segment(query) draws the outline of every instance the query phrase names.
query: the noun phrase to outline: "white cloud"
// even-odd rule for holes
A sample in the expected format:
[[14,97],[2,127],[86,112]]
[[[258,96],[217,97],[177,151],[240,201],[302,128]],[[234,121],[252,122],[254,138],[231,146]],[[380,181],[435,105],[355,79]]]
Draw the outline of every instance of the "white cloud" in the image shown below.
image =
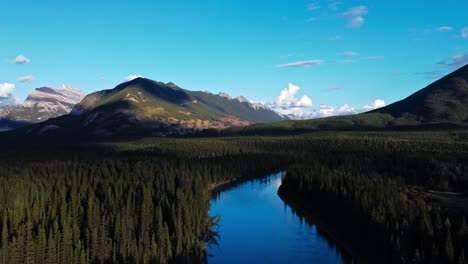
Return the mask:
[[34,78],[32,75],[28,75],[26,76],[25,76],[17,78],[17,82],[26,83],[31,82],[35,79]]
[[0,82],[0,97],[5,98],[9,97],[12,93],[15,87],[15,85],[10,83],[5,83],[1,84]]
[[334,116],[350,115],[355,114],[361,113],[369,110],[363,108],[359,109],[355,109],[347,104],[345,104],[340,107],[336,108],[332,106],[323,104],[317,109],[307,110],[304,108],[300,108],[298,107],[273,109],[278,112],[285,115],[292,115],[294,119],[310,119],[327,117]]
[[27,64],[31,63],[31,60],[28,58],[22,55],[20,55],[16,57],[12,62],[15,64]]
[[342,36],[337,35],[335,36],[329,37],[329,40],[332,41],[336,41],[342,38],[340,37]]
[[305,95],[301,97],[295,104],[296,107],[311,107],[313,106],[313,102],[312,101],[308,96]]
[[386,105],[384,100],[380,99],[376,99],[378,100],[374,100],[370,105],[366,105],[362,108],[367,111],[377,109],[385,106]]
[[340,56],[345,57],[358,57],[359,55],[359,53],[352,51],[347,51],[343,52],[337,54]]
[[21,101],[19,100],[11,94],[10,96],[5,98],[1,97],[0,98],[0,107],[3,107],[9,105],[9,106],[16,105],[21,103]]
[[378,99],[374,101],[371,105],[374,109],[381,108],[385,106],[386,106],[385,101],[381,99]]
[[293,119],[303,119],[302,117],[306,115],[307,113],[308,112],[304,111],[304,108],[297,107],[293,107],[291,108],[271,108],[275,111],[283,115],[288,115],[293,117]]
[[334,115],[335,111],[335,108],[332,106],[325,105],[321,104],[319,110],[319,115],[322,117],[326,117]]
[[126,77],[125,77],[124,81],[126,82],[134,80],[134,79],[143,77],[142,75],[134,74],[133,75],[129,75]]
[[320,105],[319,109],[313,109],[310,111],[306,111],[302,109],[297,109],[293,108],[289,109],[283,109],[279,112],[283,114],[293,114],[295,119],[310,119],[328,117],[333,116],[337,116],[357,114],[365,112],[379,108],[385,106],[384,100],[378,99],[373,101],[370,105],[366,105],[360,108],[355,108],[349,105],[350,104],[345,104],[337,108],[334,107],[334,106],[323,104]]
[[366,6],[357,6],[352,8],[351,8],[346,11],[342,15],[348,22],[348,26],[352,28],[359,28],[363,26],[365,22],[365,20],[364,16],[368,14],[368,7]]
[[[341,106],[336,108],[332,105],[322,104],[317,108],[313,109],[313,102],[308,96],[304,95],[298,99],[296,96],[300,89],[300,87],[293,84],[289,83],[287,87],[282,90],[278,96],[276,102],[267,104],[272,109],[283,115],[289,115],[296,119],[308,119],[335,116],[357,114],[386,106],[385,101],[381,99],[376,99],[369,104],[362,107],[353,107],[348,104],[344,104]],[[333,91],[339,88],[331,87],[325,90]]]
[[288,87],[281,91],[281,92],[277,99],[276,106],[279,107],[289,107],[294,104],[296,100],[295,98],[295,94],[299,91],[300,87],[296,86],[289,82]]
[[332,106],[325,105],[321,105],[319,110],[318,112],[319,116],[317,117],[322,117],[337,116],[344,115],[357,114],[359,111],[352,107],[347,104],[345,104],[340,107],[336,108]]
[[466,28],[461,29],[461,37],[464,38],[468,38],[468,27],[464,27]]
[[300,61],[294,62],[278,65],[278,67],[282,68],[299,67],[307,67],[315,65],[318,65],[322,63],[322,60],[309,60],[305,61]]
[[356,113],[356,109],[352,107],[347,104],[344,104],[344,105],[338,108],[337,111],[338,115],[350,114],[354,114]]
[[295,85],[291,83],[289,83],[287,88],[283,89],[277,98],[276,105],[273,106],[276,108],[281,108],[285,109],[290,108],[295,108],[312,107],[313,103],[311,99],[307,96],[303,96],[299,99],[296,98],[296,94],[300,89],[300,87]]
[[435,28],[435,31],[441,32],[452,31],[453,29],[453,27],[449,26],[442,26]]
[[311,3],[307,5],[307,10],[312,11],[320,9],[320,5],[319,5],[316,3]]

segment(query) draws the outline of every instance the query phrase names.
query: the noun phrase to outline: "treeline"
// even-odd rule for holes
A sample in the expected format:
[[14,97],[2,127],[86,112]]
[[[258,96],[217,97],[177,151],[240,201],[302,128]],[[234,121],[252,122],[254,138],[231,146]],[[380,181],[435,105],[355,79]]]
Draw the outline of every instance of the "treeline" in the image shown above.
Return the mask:
[[0,162],[0,263],[24,263],[192,263],[201,262],[204,256],[206,243],[216,238],[211,229],[216,223],[216,218],[208,216],[210,194],[209,189],[213,184],[240,177],[257,177],[277,170],[283,165],[272,158],[245,155],[241,156],[227,156],[210,159],[156,159],[146,156],[115,159],[92,159],[35,161],[31,162],[8,160]]
[[[367,162],[360,163],[356,160],[350,163],[344,161],[339,165],[335,162],[329,162],[328,166],[318,158],[306,164],[298,165],[288,170],[280,190],[281,194],[298,203],[300,207],[320,213],[333,222],[337,226],[342,226],[340,232],[346,232],[350,243],[357,243],[375,260],[381,263],[466,263],[466,257],[468,246],[468,227],[466,221],[468,214],[467,209],[448,208],[439,202],[432,199],[421,185],[416,186],[405,184],[401,177],[390,177],[391,169],[385,174],[381,174]],[[412,182],[419,178],[417,173],[414,178],[408,180]],[[398,171],[408,170],[408,167],[400,167]],[[412,174],[410,170],[401,176],[408,176]],[[394,164],[389,162],[384,167],[390,167]],[[453,163],[455,167],[461,164]],[[335,156],[338,160],[343,157]]]
[[429,191],[434,190],[457,192],[466,194],[468,190],[468,158],[467,133],[365,133],[361,134],[351,133],[324,136],[331,146],[315,151],[309,148],[308,155],[288,169],[280,190],[281,195],[298,204],[301,208],[319,213],[350,239],[350,243],[358,244],[368,256],[381,263],[466,263],[466,256],[468,248],[468,204],[462,205],[463,209],[450,204],[450,198],[443,200],[434,198]]

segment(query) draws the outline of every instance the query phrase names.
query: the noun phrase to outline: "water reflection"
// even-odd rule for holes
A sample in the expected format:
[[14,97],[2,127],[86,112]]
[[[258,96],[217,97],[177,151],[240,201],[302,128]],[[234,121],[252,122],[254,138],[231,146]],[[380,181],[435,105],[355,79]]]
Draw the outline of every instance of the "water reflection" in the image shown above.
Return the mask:
[[263,179],[249,181],[224,189],[216,194],[212,199],[210,215],[221,215],[219,230],[219,246],[210,245],[208,263],[343,263],[347,262],[341,250],[336,247],[327,236],[313,221],[305,218],[283,202],[277,194],[278,189],[281,184],[282,174],[278,173]]

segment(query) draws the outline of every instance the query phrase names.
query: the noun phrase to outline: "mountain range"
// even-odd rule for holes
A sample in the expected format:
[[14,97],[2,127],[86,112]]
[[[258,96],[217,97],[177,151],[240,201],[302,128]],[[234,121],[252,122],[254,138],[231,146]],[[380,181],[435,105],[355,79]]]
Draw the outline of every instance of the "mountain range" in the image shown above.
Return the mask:
[[[459,69],[402,100],[387,106],[366,113],[346,116],[339,116],[308,120],[293,120],[274,111],[260,103],[252,103],[244,97],[233,98],[226,93],[214,94],[207,92],[186,90],[172,83],[163,83],[144,78],[138,78],[121,84],[112,89],[100,91],[87,95],[82,101],[71,108],[81,95],[78,91],[67,87],[57,90],[46,88],[37,88],[24,104],[16,107],[3,109],[1,113],[8,113],[9,109],[22,109],[16,111],[17,115],[11,120],[30,122],[45,120],[48,115],[38,114],[34,110],[65,115],[12,131],[8,134],[16,138],[27,137],[31,138],[38,137],[85,139],[97,140],[119,138],[182,136],[206,135],[283,134],[328,130],[412,130],[439,128],[468,128],[468,65]],[[62,97],[64,92],[75,95],[74,100],[58,99]],[[50,98],[50,94],[58,94],[55,101],[42,99]],[[44,102],[55,102],[50,105]]]
[[233,98],[223,93],[217,95],[207,92],[186,90],[172,83],[163,83],[144,78],[138,78],[121,84],[112,89],[95,92],[88,95],[71,110],[70,114],[48,120],[39,124],[20,129],[14,132],[26,135],[64,137],[76,135],[87,138],[105,138],[151,136],[181,136],[209,129],[222,129],[234,126],[245,126],[261,122],[274,122],[288,119],[260,103],[252,103],[244,97]]
[[31,124],[42,122],[52,118],[67,114],[72,110],[74,106],[84,98],[85,94],[79,90],[68,85],[64,85],[59,89],[55,89],[51,87],[43,87],[35,89],[22,104],[16,105],[7,105],[0,108],[0,131],[3,131],[13,129]]

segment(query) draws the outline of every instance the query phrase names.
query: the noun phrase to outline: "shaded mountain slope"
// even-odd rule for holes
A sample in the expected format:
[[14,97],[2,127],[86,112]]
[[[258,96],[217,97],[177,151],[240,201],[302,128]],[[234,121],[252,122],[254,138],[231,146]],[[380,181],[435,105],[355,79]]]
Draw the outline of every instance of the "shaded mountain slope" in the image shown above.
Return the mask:
[[256,124],[242,128],[231,128],[224,131],[224,135],[262,135],[293,134],[324,130],[335,131],[360,130],[416,130],[439,129],[463,129],[468,128],[468,65],[466,65],[404,99],[390,105],[365,113],[346,116],[338,116],[307,120],[293,120],[264,124]]
[[382,108],[371,111],[371,113],[380,113],[389,114],[396,118],[404,117],[425,123],[430,122],[445,122],[462,123],[468,121],[468,64],[424,88],[404,99]]

